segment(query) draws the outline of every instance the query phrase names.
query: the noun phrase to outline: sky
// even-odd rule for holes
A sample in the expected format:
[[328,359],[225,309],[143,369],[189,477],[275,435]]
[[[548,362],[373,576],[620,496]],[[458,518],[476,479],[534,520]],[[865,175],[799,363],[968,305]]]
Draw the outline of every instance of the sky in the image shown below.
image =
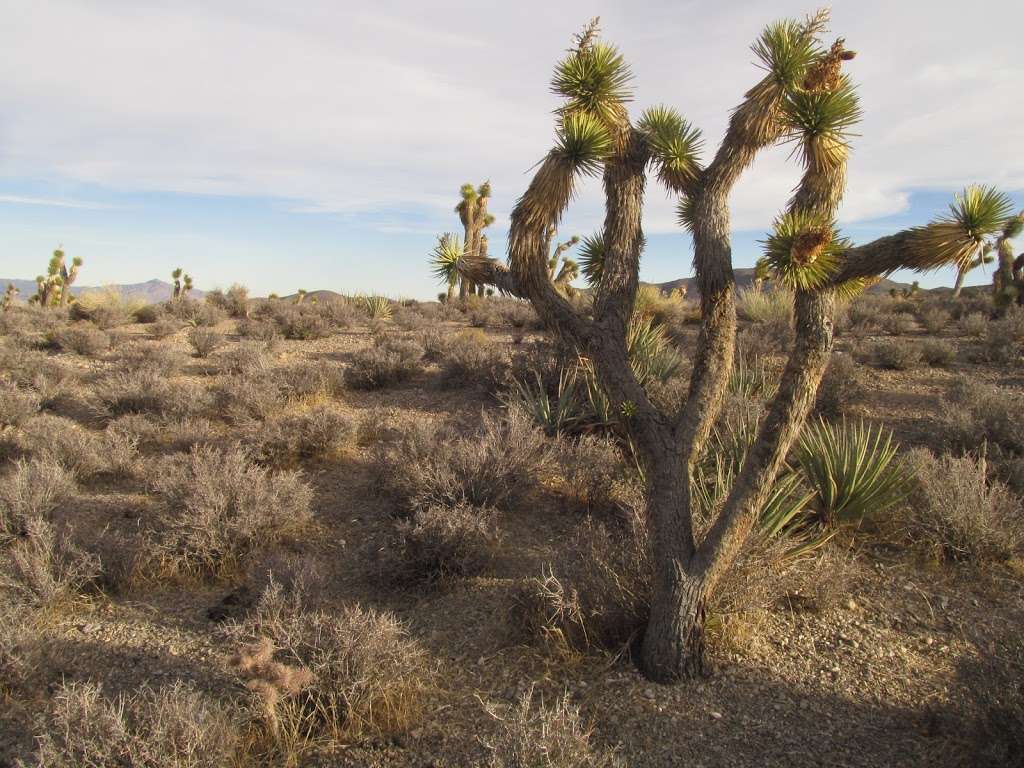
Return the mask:
[[[438,290],[426,261],[439,233],[460,230],[454,207],[463,182],[492,182],[491,254],[503,255],[510,210],[529,182],[531,168],[552,147],[557,98],[548,91],[552,68],[586,20],[600,14],[603,36],[622,50],[635,76],[631,115],[660,102],[674,107],[704,132],[706,161],[720,142],[731,109],[761,76],[749,47],[765,24],[782,17],[803,17],[817,6],[797,2],[656,0],[487,3],[313,0],[0,0],[0,277],[29,279],[41,272],[56,245],[84,259],[80,284],[138,283],[184,267],[204,290],[241,281],[256,295],[319,289],[430,299]],[[1021,98],[1023,3],[1013,0],[977,0],[971,4],[910,0],[837,0],[832,6],[832,36],[843,36],[859,56],[844,68],[858,85],[864,116],[854,139],[840,226],[855,242],[864,242],[942,214],[956,191],[971,183],[995,184],[1024,209],[1024,102]],[[738,183],[732,198],[734,266],[752,266],[761,241],[800,175],[786,147],[763,153]],[[692,274],[692,244],[674,220],[675,202],[650,178],[644,217],[647,242],[640,278],[663,282]],[[584,183],[561,228],[561,236],[593,233],[603,220],[599,182]],[[953,283],[949,270],[918,276],[925,287]],[[976,270],[967,284],[989,282],[992,275]]]

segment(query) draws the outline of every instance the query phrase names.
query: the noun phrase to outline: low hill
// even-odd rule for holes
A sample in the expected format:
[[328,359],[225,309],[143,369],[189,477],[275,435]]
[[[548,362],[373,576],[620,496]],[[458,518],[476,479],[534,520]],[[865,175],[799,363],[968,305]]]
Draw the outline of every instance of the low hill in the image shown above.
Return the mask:
[[[126,284],[118,284],[103,286],[72,286],[71,293],[76,296],[92,291],[117,289],[126,300],[141,301],[145,303],[158,303],[170,299],[173,292],[173,285],[160,279],[153,279],[142,283]],[[36,284],[34,280],[9,279],[0,279],[0,291],[6,288],[7,284],[13,283],[19,291],[18,299],[25,301],[36,292]],[[190,298],[202,298],[206,292],[193,288],[189,293]]]

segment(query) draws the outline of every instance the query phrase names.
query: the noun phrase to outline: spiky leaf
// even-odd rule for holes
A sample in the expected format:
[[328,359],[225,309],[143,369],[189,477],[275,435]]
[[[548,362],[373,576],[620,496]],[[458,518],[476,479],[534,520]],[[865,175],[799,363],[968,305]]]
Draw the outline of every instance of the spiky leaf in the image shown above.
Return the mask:
[[590,175],[600,172],[603,162],[612,151],[613,143],[611,135],[604,123],[589,113],[579,112],[565,115],[560,128],[553,154],[575,172]]
[[779,280],[785,285],[793,289],[809,290],[823,285],[837,268],[839,252],[849,247],[850,243],[840,238],[831,221],[799,209],[784,214],[776,220],[773,232],[764,243],[764,260]]
[[624,102],[628,102],[632,95],[629,86],[632,75],[623,57],[614,46],[601,42],[594,42],[584,48],[573,51],[567,57],[557,64],[552,82],[552,91],[570,100],[564,108],[565,113],[583,112],[610,122],[618,120]]
[[593,287],[599,284],[602,277],[605,253],[605,248],[602,233],[597,233],[584,238],[580,247],[578,262],[582,273],[588,284]]
[[686,183],[694,179],[699,171],[699,154],[702,144],[700,131],[692,126],[673,109],[665,106],[656,106],[645,111],[637,127],[645,136],[653,158],[659,167],[659,175],[665,183],[671,187]]

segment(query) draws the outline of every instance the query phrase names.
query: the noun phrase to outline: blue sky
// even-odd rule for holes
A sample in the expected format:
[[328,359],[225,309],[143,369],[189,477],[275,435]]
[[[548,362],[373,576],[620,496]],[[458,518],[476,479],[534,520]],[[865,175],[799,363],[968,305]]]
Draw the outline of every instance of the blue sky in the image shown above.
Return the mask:
[[[387,2],[371,7],[316,0],[289,3],[243,0],[1,0],[0,69],[0,277],[33,278],[57,244],[85,259],[81,283],[134,282],[166,276],[180,264],[203,289],[243,281],[257,294],[320,288],[427,298],[437,293],[425,261],[438,233],[459,228],[453,208],[461,182],[493,180],[492,254],[503,251],[509,210],[528,182],[528,169],[551,146],[553,97],[546,90],[551,68],[583,21],[600,12],[605,37],[619,45],[636,74],[634,113],[655,102],[671,104],[704,130],[711,154],[733,106],[759,75],[747,46],[766,22],[814,9],[796,2],[733,2],[723,7],[694,2],[521,3],[488,10],[478,4]],[[1020,66],[1016,32],[1024,23],[1024,4],[981,0],[971,11],[910,0],[895,6],[873,1],[833,3],[833,28],[860,55],[847,69],[859,84],[865,117],[855,141],[841,226],[858,243],[942,214],[956,191],[971,182],[996,183],[1024,207],[1024,102],[1018,98]],[[735,265],[751,266],[767,226],[787,198],[800,170],[778,149],[765,153],[740,182],[733,197]],[[651,180],[644,220],[648,241],[641,277],[658,282],[691,274],[689,239],[674,225],[673,202]],[[599,185],[586,183],[561,233],[589,234],[601,223]],[[921,277],[923,285],[949,284],[953,276],[941,272]],[[979,271],[968,282],[987,282]]]

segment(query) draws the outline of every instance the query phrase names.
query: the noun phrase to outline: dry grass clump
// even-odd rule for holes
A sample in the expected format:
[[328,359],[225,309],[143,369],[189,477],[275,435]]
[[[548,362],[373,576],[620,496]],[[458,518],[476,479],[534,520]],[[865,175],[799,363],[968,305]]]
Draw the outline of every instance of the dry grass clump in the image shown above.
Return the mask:
[[70,314],[73,319],[85,319],[90,321],[100,328],[106,330],[125,325],[132,322],[137,311],[142,307],[142,303],[137,300],[126,299],[118,289],[110,287],[98,290],[87,291],[80,295],[75,303],[71,305]]
[[850,355],[834,351],[819,387],[816,403],[816,409],[819,414],[832,418],[851,413],[863,396],[865,389],[862,381],[859,367]]
[[72,475],[63,467],[54,461],[39,459],[21,460],[10,465],[0,478],[0,535],[12,536],[23,534],[28,519],[46,518],[76,491]]
[[[28,607],[0,588],[0,701],[6,702],[6,696],[22,691],[31,675],[39,645],[39,636],[33,625],[33,611]],[[0,713],[0,726],[7,726],[3,713]]]
[[240,337],[252,340],[266,342],[271,342],[280,339],[282,336],[279,326],[271,319],[265,319],[251,317],[239,321],[237,325],[237,332]]
[[245,621],[228,629],[229,637],[250,640],[233,659],[237,668],[246,676],[260,708],[270,746],[288,754],[301,754],[304,748],[325,738],[344,741],[373,736],[389,736],[404,732],[419,722],[433,681],[426,651],[410,637],[403,624],[394,615],[352,605],[331,613],[302,611],[301,598],[290,598],[273,582],[263,594],[253,614]]
[[178,682],[155,689],[146,687],[132,695],[110,700],[104,697],[100,684],[71,682],[61,686],[54,696],[50,713],[38,723],[38,746],[33,765],[43,768],[81,768],[85,766],[136,766],[148,768],[222,768],[235,763],[242,741],[234,716],[228,709],[186,684]]
[[1015,363],[1024,351],[1024,310],[1012,306],[1004,316],[988,323],[984,336],[983,352],[981,356],[984,361],[1000,364]]
[[188,454],[169,457],[157,466],[150,485],[166,506],[168,515],[157,535],[157,566],[165,572],[200,577],[217,577],[238,569],[249,555],[300,534],[312,524],[312,490],[301,478],[301,473],[290,471],[272,472],[254,463],[240,449],[224,450],[199,446]]
[[181,321],[174,318],[164,318],[162,317],[157,319],[149,325],[148,332],[151,338],[158,341],[166,339],[176,334],[182,327]]
[[176,319],[193,327],[204,326],[210,327],[218,325],[225,320],[227,316],[225,311],[213,303],[185,298],[177,301],[171,300],[161,305],[164,312],[168,317]]
[[218,356],[219,371],[228,375],[248,375],[264,373],[271,369],[272,364],[268,343],[257,341],[244,341],[233,345]]
[[980,338],[984,336],[988,328],[989,322],[988,316],[980,312],[973,312],[960,318],[961,331],[967,336],[976,338]]
[[60,535],[52,524],[40,517],[26,518],[23,534],[16,538],[0,557],[4,567],[0,572],[0,586],[23,603],[35,607],[53,606],[75,598],[88,586],[98,580],[102,565],[97,557],[76,547],[66,533]]
[[231,317],[238,318],[246,318],[249,313],[248,289],[243,285],[235,283],[226,291],[215,289],[204,296],[204,301],[215,305]]
[[285,397],[292,398],[311,397],[321,395],[337,395],[344,390],[344,373],[340,366],[324,361],[305,360],[280,368],[274,369],[272,373],[274,384]]
[[887,333],[894,336],[908,335],[914,332],[916,325],[912,316],[903,312],[892,312],[881,315],[876,319],[881,328]]
[[575,440],[563,438],[558,442],[558,459],[564,481],[564,487],[574,505],[583,512],[604,516],[614,515],[621,510],[624,487],[630,479],[630,473],[619,445],[611,438],[592,435],[584,435]]
[[317,406],[309,410],[270,419],[261,426],[254,436],[254,454],[260,462],[272,465],[283,465],[299,459],[324,458],[338,452],[355,441],[357,426],[355,419],[325,406]]
[[19,388],[12,382],[0,380],[0,427],[19,427],[33,416],[38,413],[42,406],[42,398],[38,393],[32,390]]
[[488,765],[492,768],[609,768],[618,764],[611,753],[595,749],[590,742],[591,730],[584,722],[578,709],[566,695],[556,700],[553,706],[547,706],[541,701],[539,706],[534,706],[534,691],[532,687],[522,694],[518,702],[505,708],[503,712],[492,706],[486,707],[488,714],[498,722],[498,734],[483,741],[491,753]]
[[200,358],[205,358],[225,343],[225,336],[209,327],[199,326],[189,330],[186,337],[196,356]]
[[928,307],[921,310],[918,316],[919,321],[926,331],[932,334],[938,334],[948,326],[952,321],[952,315],[946,310],[936,307]]
[[186,355],[179,350],[169,345],[157,343],[135,342],[127,345],[118,351],[118,363],[128,371],[152,370],[164,377],[171,377],[180,373],[187,361]]
[[410,511],[431,506],[455,506],[465,503],[479,507],[500,507],[512,494],[525,490],[528,482],[534,482],[549,458],[550,445],[543,435],[523,414],[510,411],[505,421],[484,412],[479,432],[463,438],[427,422],[413,422],[399,440],[385,451],[382,461],[389,488],[405,501]]
[[1020,416],[1024,409],[1024,393],[1013,389],[974,382],[966,378],[961,378],[950,388],[949,399],[953,403],[944,409],[954,443],[969,450],[981,450],[986,443],[997,452],[1017,456],[1024,456],[1024,420]]
[[234,425],[247,425],[254,421],[262,421],[281,411],[285,400],[271,372],[247,374],[229,377],[218,383],[212,390],[212,414]]
[[432,580],[449,577],[459,577],[476,575],[485,571],[493,558],[499,538],[495,510],[463,503],[453,506],[429,506],[416,510],[411,518],[397,522],[397,534],[393,549],[397,567],[392,572],[403,578]]
[[383,388],[404,382],[422,370],[423,348],[412,341],[389,336],[382,336],[375,339],[373,346],[358,350],[353,356],[350,364],[345,373],[345,381],[351,388],[369,390]]
[[489,393],[496,393],[506,382],[511,364],[507,353],[502,347],[491,342],[481,330],[459,332],[450,339],[441,354],[441,382],[444,386],[455,387],[478,387]]
[[207,399],[205,391],[191,383],[169,380],[154,369],[144,368],[134,372],[114,372],[99,380],[94,387],[92,393],[101,415],[107,418],[128,414],[186,415],[197,412],[205,406]]
[[915,342],[899,339],[892,339],[877,342],[871,346],[870,352],[875,364],[882,368],[901,371],[913,368],[920,364],[922,360],[922,353],[920,347]]
[[792,321],[793,299],[793,293],[787,289],[779,288],[768,290],[750,288],[737,291],[736,307],[738,316],[745,320],[759,324],[776,325],[789,325]]
[[72,420],[48,414],[41,414],[29,420],[23,427],[18,442],[23,451],[41,459],[57,463],[69,471],[76,480],[85,480],[103,471],[106,466],[105,447],[100,435],[84,428]]
[[919,348],[924,362],[933,367],[944,367],[954,360],[956,353],[955,347],[950,342],[940,339],[925,339],[920,344]]
[[1009,559],[1024,542],[1024,514],[1021,509],[1021,502],[1000,481],[988,481],[986,459],[969,456],[957,457],[948,455],[936,456],[926,449],[918,448],[910,452],[908,460],[914,472],[916,489],[912,504],[908,505],[910,531],[915,541],[927,547],[936,558],[979,563]]
[[80,323],[55,330],[50,337],[54,345],[62,351],[74,353],[86,357],[97,357],[109,349],[111,342],[110,336],[98,328],[88,323]]

